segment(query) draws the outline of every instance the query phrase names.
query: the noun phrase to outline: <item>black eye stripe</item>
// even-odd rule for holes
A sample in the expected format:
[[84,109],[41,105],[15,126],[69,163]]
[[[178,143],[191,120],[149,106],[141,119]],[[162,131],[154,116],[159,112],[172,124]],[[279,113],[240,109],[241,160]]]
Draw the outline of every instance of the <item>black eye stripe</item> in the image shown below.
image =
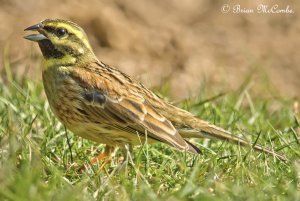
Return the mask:
[[42,28],[48,32],[52,33],[58,36],[62,36],[66,34],[72,35],[72,33],[70,33],[65,29],[66,28],[60,27],[44,26],[44,28]]
[[55,28],[53,27],[48,26],[44,26],[44,28],[42,28],[48,32],[52,32],[52,34],[55,30]]

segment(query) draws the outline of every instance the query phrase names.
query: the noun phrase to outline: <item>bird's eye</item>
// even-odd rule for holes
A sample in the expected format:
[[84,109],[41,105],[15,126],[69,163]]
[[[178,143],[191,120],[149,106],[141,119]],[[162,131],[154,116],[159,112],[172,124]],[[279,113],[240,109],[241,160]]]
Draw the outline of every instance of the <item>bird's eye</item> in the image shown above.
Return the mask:
[[56,35],[59,37],[62,37],[66,35],[67,33],[66,29],[62,28],[58,28],[56,31]]

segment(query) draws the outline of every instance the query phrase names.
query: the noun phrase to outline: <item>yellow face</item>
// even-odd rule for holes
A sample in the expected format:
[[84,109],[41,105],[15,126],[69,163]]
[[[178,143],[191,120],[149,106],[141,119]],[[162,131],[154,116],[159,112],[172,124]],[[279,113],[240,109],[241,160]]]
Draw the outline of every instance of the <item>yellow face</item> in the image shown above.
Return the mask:
[[32,34],[25,37],[27,39],[33,41],[38,42],[39,45],[44,57],[47,59],[52,58],[56,59],[66,57],[79,57],[93,52],[86,35],[82,28],[76,24],[72,22],[58,19],[54,20],[50,19],[47,19],[37,24],[29,27],[25,31],[31,30],[32,31],[38,31],[40,34]]

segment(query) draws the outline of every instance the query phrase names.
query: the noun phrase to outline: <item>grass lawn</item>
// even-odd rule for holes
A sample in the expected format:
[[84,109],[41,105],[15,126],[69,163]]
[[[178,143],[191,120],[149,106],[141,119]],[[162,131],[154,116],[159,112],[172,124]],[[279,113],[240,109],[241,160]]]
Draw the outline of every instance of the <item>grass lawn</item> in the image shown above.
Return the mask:
[[[106,200],[166,200],[170,201],[183,200],[300,200],[300,139],[299,126],[293,112],[293,100],[280,98],[264,99],[255,98],[243,87],[239,90],[214,99],[213,94],[203,91],[201,96],[181,102],[179,106],[188,110],[200,117],[223,127],[235,133],[240,134],[253,142],[258,138],[258,143],[269,147],[286,155],[290,160],[284,163],[273,157],[260,153],[254,152],[250,147],[242,147],[219,141],[213,141],[205,139],[193,139],[194,143],[203,150],[203,155],[197,156],[181,152],[161,143],[135,147],[127,162],[120,168],[119,161],[120,155],[118,151],[110,165],[103,167],[101,163],[93,165],[89,164],[89,159],[103,151],[104,146],[83,139],[66,132],[64,128],[53,115],[43,93],[42,83],[29,80],[15,81],[8,75],[7,80],[0,83],[0,200]],[[83,164],[87,169],[81,174],[78,170]]]

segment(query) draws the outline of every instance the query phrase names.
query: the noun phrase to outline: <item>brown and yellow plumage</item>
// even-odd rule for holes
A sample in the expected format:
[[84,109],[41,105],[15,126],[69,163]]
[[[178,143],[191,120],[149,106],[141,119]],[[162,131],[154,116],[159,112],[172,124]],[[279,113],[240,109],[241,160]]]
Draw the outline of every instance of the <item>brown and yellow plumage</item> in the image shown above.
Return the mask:
[[[150,142],[163,142],[179,149],[188,151],[192,153],[200,153],[200,150],[183,138],[213,137],[243,145],[247,145],[251,146],[247,141],[207,122],[195,117],[190,113],[174,106],[162,100],[141,84],[120,71],[105,64],[99,61],[94,54],[85,33],[79,26],[72,22],[63,20],[51,20],[47,19],[38,24],[29,27],[24,30],[31,30],[38,31],[40,34],[32,34],[24,38],[34,41],[37,41],[39,45],[44,57],[43,80],[46,94],[52,110],[57,117],[69,130],[82,137],[111,146],[138,145],[144,140],[146,135]],[[255,144],[254,149],[276,156],[285,161],[285,157]]]

